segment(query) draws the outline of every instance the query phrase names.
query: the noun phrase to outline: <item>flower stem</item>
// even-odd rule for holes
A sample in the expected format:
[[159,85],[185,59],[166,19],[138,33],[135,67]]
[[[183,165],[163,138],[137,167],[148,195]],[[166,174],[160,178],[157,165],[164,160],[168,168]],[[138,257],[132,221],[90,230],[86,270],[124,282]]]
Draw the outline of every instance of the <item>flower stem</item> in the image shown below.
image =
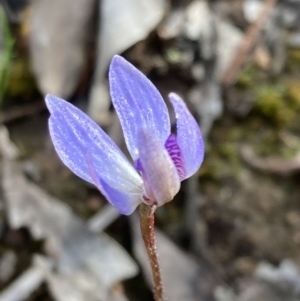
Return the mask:
[[153,276],[154,286],[154,293],[156,301],[165,301],[164,297],[162,281],[161,273],[159,265],[158,256],[156,248],[156,243],[154,227],[154,212],[157,206],[149,206],[143,203],[142,203],[139,208],[140,219],[140,223],[142,235],[147,252],[151,267]]

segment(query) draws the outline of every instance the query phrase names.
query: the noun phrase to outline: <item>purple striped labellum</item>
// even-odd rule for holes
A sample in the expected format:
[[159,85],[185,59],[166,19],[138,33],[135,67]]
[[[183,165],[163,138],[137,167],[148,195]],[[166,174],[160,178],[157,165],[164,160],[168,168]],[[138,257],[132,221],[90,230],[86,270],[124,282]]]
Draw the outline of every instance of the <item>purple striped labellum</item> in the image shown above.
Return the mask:
[[61,159],[76,175],[93,184],[98,188],[111,204],[115,206],[122,214],[128,215],[132,213],[141,202],[159,206],[171,201],[180,189],[180,182],[194,174],[202,164],[204,153],[204,145],[199,126],[187,108],[183,100],[173,92],[169,97],[175,111],[177,131],[176,135],[171,132],[170,120],[166,105],[161,95],[151,82],[138,70],[123,58],[115,55],[111,63],[109,73],[110,90],[113,104],[121,123],[126,144],[134,164],[131,164],[111,138],[92,120],[84,113],[74,106],[63,99],[50,95],[46,95],[46,103],[51,115],[49,121],[50,134],[56,151]]

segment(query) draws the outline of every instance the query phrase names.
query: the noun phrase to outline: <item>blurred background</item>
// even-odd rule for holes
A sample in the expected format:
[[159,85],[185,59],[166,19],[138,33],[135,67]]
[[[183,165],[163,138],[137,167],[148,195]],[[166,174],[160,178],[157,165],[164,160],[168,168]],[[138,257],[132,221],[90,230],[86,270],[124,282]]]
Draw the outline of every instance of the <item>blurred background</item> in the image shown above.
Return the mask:
[[122,55],[149,77],[165,97],[172,91],[181,95],[199,122],[206,144],[206,155],[203,165],[196,175],[183,183],[181,191],[172,202],[157,210],[156,218],[158,250],[168,301],[300,301],[300,171],[300,0],[210,0],[1,0],[0,7],[0,301],[36,300],[47,301],[153,301],[150,269],[140,234],[137,216],[120,216],[96,189],[75,176],[58,159],[49,136],[47,126],[48,113],[42,97],[48,93],[63,97],[89,114],[124,149],[124,143],[121,128],[110,102],[107,79],[107,68],[114,53]]

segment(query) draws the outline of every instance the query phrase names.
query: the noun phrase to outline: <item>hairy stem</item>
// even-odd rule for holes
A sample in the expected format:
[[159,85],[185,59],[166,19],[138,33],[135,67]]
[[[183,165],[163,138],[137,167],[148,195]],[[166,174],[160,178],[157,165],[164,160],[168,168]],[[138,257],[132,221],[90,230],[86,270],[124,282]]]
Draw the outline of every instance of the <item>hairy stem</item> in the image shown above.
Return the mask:
[[143,203],[139,207],[140,219],[140,223],[142,235],[147,252],[151,267],[153,276],[154,286],[154,293],[156,301],[165,301],[164,297],[162,281],[161,273],[159,265],[158,256],[156,248],[156,242],[154,228],[154,212],[157,206],[149,206]]

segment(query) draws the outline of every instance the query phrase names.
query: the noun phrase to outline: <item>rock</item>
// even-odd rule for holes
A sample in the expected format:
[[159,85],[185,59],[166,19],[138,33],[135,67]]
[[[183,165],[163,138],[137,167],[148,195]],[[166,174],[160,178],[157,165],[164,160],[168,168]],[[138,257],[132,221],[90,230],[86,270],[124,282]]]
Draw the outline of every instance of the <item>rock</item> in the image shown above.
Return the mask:
[[[27,227],[34,239],[45,239],[45,250],[48,257],[52,259],[55,270],[49,277],[49,285],[58,301],[63,299],[57,297],[62,290],[71,291],[73,296],[77,295],[76,301],[88,301],[102,299],[108,300],[109,291],[114,285],[123,279],[135,276],[138,270],[136,264],[126,252],[112,239],[102,233],[96,235],[90,230],[90,226],[72,212],[70,208],[57,199],[53,198],[36,185],[28,181],[22,173],[20,165],[16,160],[15,148],[8,138],[6,130],[3,126],[0,130],[0,151],[3,157],[3,169],[2,180],[3,192],[6,203],[9,226],[13,229]],[[61,294],[67,300],[72,300]]]
[[195,0],[187,7],[186,11],[185,34],[189,40],[194,40],[203,39],[203,37],[211,35],[211,21],[212,17],[209,6],[207,1],[201,0]]
[[[36,260],[34,260],[34,264],[24,272],[8,286],[8,287],[1,291],[0,296],[0,301],[20,301],[25,300],[40,286],[44,280],[44,272],[40,265],[36,265]],[[52,265],[48,260],[46,265]]]
[[72,1],[64,0],[54,0],[50,2],[47,0],[32,1],[30,24],[29,44],[33,71],[37,80],[38,86],[43,94],[49,93],[67,99],[73,94],[86,64],[86,48],[90,37],[91,21],[95,8],[96,0],[76,0]]
[[235,301],[298,301],[299,299],[288,291],[283,291],[279,289],[275,286],[269,284],[263,281],[248,280],[244,280],[241,284],[240,289],[240,293]]
[[12,251],[6,251],[0,258],[0,284],[1,282],[3,283],[9,280],[12,276],[14,274],[17,261],[17,257],[15,253]]
[[36,163],[31,160],[25,160],[22,165],[23,172],[32,180],[35,182],[37,182],[41,180],[41,172],[39,167]]
[[265,262],[260,263],[257,268],[255,272],[255,277],[262,280],[266,281],[275,285],[283,290],[290,291],[296,296],[300,297],[300,270],[291,260],[285,259],[280,264],[278,268],[277,268],[270,264]]
[[226,288],[221,286],[217,286],[214,292],[214,296],[216,300],[217,301],[236,301],[236,297],[232,289],[230,288]]
[[201,120],[201,124],[200,124],[203,137],[207,137],[210,131],[215,120],[219,118],[223,111],[223,102],[220,93],[220,88],[218,83],[214,81],[206,81],[203,85],[195,87],[196,88],[191,89],[188,96],[189,100],[194,106]]
[[183,8],[179,8],[170,12],[163,21],[161,25],[159,26],[158,31],[158,35],[163,39],[171,39],[176,37],[181,34],[182,31],[184,26],[185,20],[185,12]]
[[231,63],[236,52],[241,43],[244,34],[238,28],[226,21],[220,20],[214,16],[209,7],[207,1],[201,0],[196,0],[189,5],[186,11],[186,18],[184,30],[184,34],[188,39],[199,42],[199,51],[202,57],[207,60],[211,60],[215,54],[217,58],[216,67],[216,77],[220,80]]
[[232,62],[241,43],[243,38],[243,34],[240,29],[229,23],[225,21],[221,21],[217,23],[217,35],[218,39],[217,44],[217,56],[218,60],[217,65],[217,78],[219,79],[223,78],[225,72],[228,68]]
[[259,0],[244,0],[243,3],[243,8],[244,16],[247,22],[251,23],[255,21],[257,18],[264,5],[264,2]]

